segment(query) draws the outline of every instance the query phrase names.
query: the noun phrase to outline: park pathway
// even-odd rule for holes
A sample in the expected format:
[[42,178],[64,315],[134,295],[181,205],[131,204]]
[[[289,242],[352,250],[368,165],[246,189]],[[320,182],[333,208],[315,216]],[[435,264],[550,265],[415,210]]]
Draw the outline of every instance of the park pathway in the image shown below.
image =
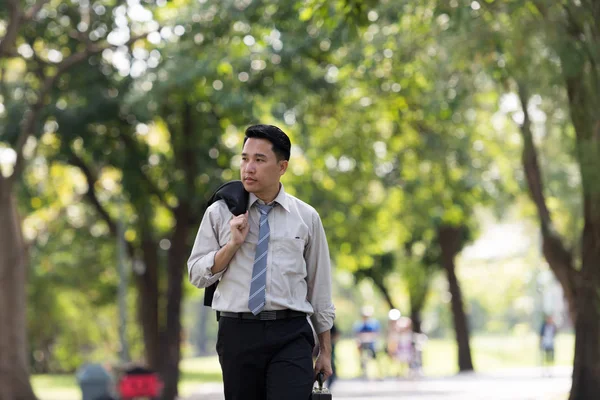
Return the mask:
[[[372,399],[385,400],[405,399],[426,400],[567,400],[571,382],[571,368],[563,367],[554,367],[551,377],[544,376],[539,368],[529,368],[504,370],[493,373],[471,373],[445,377],[424,377],[416,380],[390,379],[379,381],[353,380],[340,380],[332,387],[333,399],[356,400]],[[222,384],[206,384],[198,386],[193,395],[183,400],[223,400]]]

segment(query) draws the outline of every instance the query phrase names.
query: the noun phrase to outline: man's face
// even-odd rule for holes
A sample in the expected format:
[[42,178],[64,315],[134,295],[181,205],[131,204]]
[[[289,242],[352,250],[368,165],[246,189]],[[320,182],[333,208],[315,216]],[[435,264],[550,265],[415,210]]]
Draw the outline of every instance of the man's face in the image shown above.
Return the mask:
[[241,179],[245,188],[248,192],[253,193],[263,200],[271,200],[278,194],[280,178],[287,170],[288,161],[284,160],[278,161],[276,155],[272,149],[272,144],[268,140],[259,138],[249,138],[244,145],[242,152],[240,173],[241,171]]

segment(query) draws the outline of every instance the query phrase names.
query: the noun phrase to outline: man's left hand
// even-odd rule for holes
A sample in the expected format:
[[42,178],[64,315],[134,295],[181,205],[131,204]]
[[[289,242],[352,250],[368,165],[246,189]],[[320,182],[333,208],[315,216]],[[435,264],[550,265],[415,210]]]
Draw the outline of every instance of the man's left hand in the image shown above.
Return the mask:
[[326,381],[333,373],[331,363],[331,354],[326,354],[322,351],[316,359],[314,370],[315,372],[315,381],[317,378],[317,374],[321,371],[323,374],[323,381]]

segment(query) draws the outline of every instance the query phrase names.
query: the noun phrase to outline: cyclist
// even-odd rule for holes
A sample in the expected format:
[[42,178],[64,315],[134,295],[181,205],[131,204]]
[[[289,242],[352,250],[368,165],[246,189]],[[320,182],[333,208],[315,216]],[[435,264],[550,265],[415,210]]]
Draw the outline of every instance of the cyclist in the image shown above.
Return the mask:
[[357,341],[357,346],[359,353],[359,357],[361,361],[362,376],[367,377],[367,361],[371,358],[375,360],[377,356],[376,351],[376,343],[380,333],[380,325],[378,320],[372,318],[373,312],[373,307],[369,306],[364,306],[361,310],[361,320],[355,324],[354,330]]

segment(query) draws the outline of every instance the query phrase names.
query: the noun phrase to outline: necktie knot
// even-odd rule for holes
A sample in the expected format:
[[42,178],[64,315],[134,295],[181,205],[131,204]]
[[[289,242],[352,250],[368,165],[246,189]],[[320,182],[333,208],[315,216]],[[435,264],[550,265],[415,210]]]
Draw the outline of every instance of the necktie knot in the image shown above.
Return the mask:
[[261,214],[261,215],[265,216],[273,209],[273,205],[267,205],[257,204],[258,207]]

